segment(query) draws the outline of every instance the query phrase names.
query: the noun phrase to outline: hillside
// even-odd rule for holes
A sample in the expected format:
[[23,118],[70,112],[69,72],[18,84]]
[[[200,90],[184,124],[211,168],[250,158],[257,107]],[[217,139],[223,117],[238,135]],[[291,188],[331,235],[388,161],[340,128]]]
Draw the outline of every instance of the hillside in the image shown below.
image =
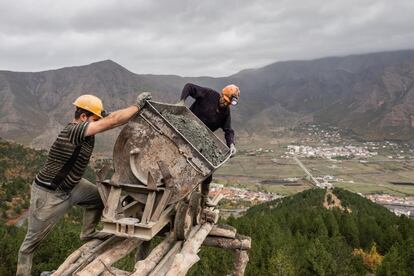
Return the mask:
[[[353,193],[340,189],[333,190],[343,208],[335,208],[327,209],[326,203],[331,206],[329,197],[325,198],[325,190],[311,189],[295,195],[250,208],[244,216],[236,219],[232,217],[225,222],[236,227],[238,232],[252,237],[252,249],[250,253],[250,261],[246,271],[246,275],[363,275],[376,270],[377,275],[413,275],[414,259],[414,221],[404,217],[397,217],[386,209]],[[45,153],[26,148],[20,145],[0,140],[1,174],[1,212],[2,216],[0,226],[0,275],[14,275],[18,249],[25,234],[25,227],[6,226],[7,221],[28,206],[29,192],[29,183],[44,160]],[[56,227],[35,254],[34,274],[57,267],[70,253],[81,245],[79,238],[81,217],[81,208],[73,208]],[[231,254],[222,250],[203,248],[201,252],[201,261],[191,271],[191,275],[226,275],[231,271],[232,261]],[[119,268],[128,268],[133,264],[132,257],[119,264]],[[89,169],[88,178],[94,178],[93,173]]]
[[28,208],[30,198],[29,187],[34,178],[34,176],[46,159],[46,153],[43,151],[38,151],[24,147],[14,143],[10,143],[0,139],[0,222],[1,224],[11,222],[22,214],[24,210]]
[[[84,93],[92,93],[102,98],[108,110],[114,110],[133,103],[139,91],[153,91],[155,101],[175,102],[178,98],[181,90],[186,82],[192,82],[219,90],[227,83],[236,83],[241,87],[242,95],[240,104],[234,111],[232,115],[235,127],[238,132],[255,132],[261,135],[271,135],[279,126],[290,127],[300,122],[311,121],[330,124],[350,129],[360,137],[368,139],[384,139],[409,140],[414,138],[413,124],[414,102],[414,50],[408,50],[341,57],[333,57],[314,60],[277,62],[262,68],[245,70],[231,76],[219,78],[201,77],[188,78],[171,75],[138,75],[109,60],[94,63],[87,65],[33,73],[23,72],[0,71],[0,136],[37,147],[47,148],[58,132],[73,117],[73,108],[72,103],[76,97]],[[98,149],[111,151],[117,131],[113,131],[103,137],[98,137],[97,141]]]
[[[406,217],[397,217],[385,208],[355,194],[341,189],[335,189],[334,193],[342,202],[342,206],[351,210],[351,212],[345,211],[335,208],[330,210],[323,207],[325,190],[313,189],[286,198],[250,208],[245,216],[236,219],[230,218],[227,222],[236,227],[240,233],[251,236],[252,240],[252,247],[249,264],[245,275],[365,275],[376,270],[376,275],[413,275],[414,249],[414,222]],[[225,275],[231,271],[232,256],[221,251],[207,248],[202,250],[201,261],[192,271],[192,275]],[[376,261],[381,260],[381,256],[385,256],[381,265],[375,266]]]
[[[30,186],[33,181],[36,174],[39,170],[46,160],[47,152],[43,150],[36,150],[14,143],[8,142],[0,138],[0,223],[15,224],[19,218],[25,211],[28,208],[30,199]],[[89,166],[85,173],[85,177],[93,181],[96,178],[93,171]]]
[[[8,142],[0,138],[0,276],[7,275],[14,275],[16,266],[18,249],[26,233],[26,227],[15,227],[24,219],[30,200],[30,185],[33,180],[35,175],[46,160],[46,151],[42,151],[31,149],[15,143]],[[33,268],[34,275],[38,275],[42,270],[46,270],[51,267],[57,267],[67,256],[67,255],[82,243],[79,239],[80,227],[80,223],[82,220],[82,209],[78,208],[73,208],[56,227],[35,255],[37,260]],[[84,176],[93,182],[95,179],[95,175],[92,169],[89,166]],[[53,251],[52,259],[49,253]]]

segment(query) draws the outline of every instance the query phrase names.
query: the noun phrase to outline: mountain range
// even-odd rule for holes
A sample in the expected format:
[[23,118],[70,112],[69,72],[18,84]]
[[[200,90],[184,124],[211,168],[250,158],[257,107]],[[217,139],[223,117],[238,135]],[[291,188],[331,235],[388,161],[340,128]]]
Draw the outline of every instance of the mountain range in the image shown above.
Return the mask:
[[[182,87],[189,82],[219,90],[228,83],[235,83],[241,88],[241,102],[232,112],[234,127],[238,133],[255,133],[259,135],[270,135],[280,127],[291,127],[302,122],[310,122],[333,125],[350,130],[362,139],[377,140],[389,139],[394,140],[412,140],[414,136],[414,50],[396,51],[306,60],[276,62],[262,68],[243,70],[233,75],[219,78],[205,77],[182,77],[174,75],[150,75],[136,74],[109,59],[83,66],[78,66],[39,72],[22,72],[0,71],[0,137],[36,147],[47,148],[63,126],[72,119],[74,111],[72,103],[79,95],[87,93],[96,95],[102,99],[107,110],[115,110],[134,103],[137,95],[142,91],[151,91],[155,100],[167,102],[174,102],[178,100]],[[100,146],[109,150],[118,131],[113,131],[97,141]]]

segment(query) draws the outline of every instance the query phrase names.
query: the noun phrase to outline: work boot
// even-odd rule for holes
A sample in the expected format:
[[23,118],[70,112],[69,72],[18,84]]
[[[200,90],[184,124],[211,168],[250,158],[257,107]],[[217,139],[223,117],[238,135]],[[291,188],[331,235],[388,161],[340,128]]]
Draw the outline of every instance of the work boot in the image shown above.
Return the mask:
[[112,234],[110,234],[96,231],[96,227],[100,220],[102,212],[102,210],[96,209],[90,209],[86,208],[84,211],[82,229],[80,236],[81,241],[87,241],[93,239],[106,239],[106,238]]
[[81,232],[80,239],[83,241],[89,241],[93,239],[105,240],[106,239],[112,235],[113,234],[102,232],[96,231],[92,233],[87,235],[83,235]]
[[31,275],[31,271],[32,263],[33,253],[27,254],[19,252],[18,257],[18,262],[17,267],[16,276],[29,276]]

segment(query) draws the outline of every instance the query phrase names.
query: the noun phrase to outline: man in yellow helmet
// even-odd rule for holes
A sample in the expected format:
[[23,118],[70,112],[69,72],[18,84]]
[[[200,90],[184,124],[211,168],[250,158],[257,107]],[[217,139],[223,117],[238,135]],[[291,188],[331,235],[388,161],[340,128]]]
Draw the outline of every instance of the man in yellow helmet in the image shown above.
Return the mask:
[[[176,104],[180,105],[184,105],[186,99],[190,96],[196,100],[194,102],[189,109],[213,132],[219,128],[223,130],[227,146],[230,148],[231,156],[236,155],[236,149],[234,139],[234,131],[231,126],[230,106],[236,106],[240,98],[240,90],[236,85],[232,84],[228,85],[222,89],[221,93],[209,88],[199,86],[188,82],[184,87],[181,94],[180,101]],[[203,181],[201,187],[201,191],[203,196],[203,200],[206,205],[211,205],[211,202],[208,200],[209,186],[212,180],[212,175],[211,175]]]
[[30,275],[31,271],[33,252],[63,215],[74,205],[84,206],[84,212],[82,230],[80,236],[83,241],[95,238],[106,238],[104,234],[96,231],[95,227],[99,222],[103,208],[102,202],[96,186],[82,177],[91,156],[94,146],[94,135],[124,124],[133,116],[141,110],[147,100],[151,99],[150,93],[141,93],[138,97],[135,105],[115,111],[105,117],[102,101],[98,97],[91,95],[83,95],[77,98],[74,103],[76,107],[74,118],[60,133],[50,149],[46,163],[36,176],[31,189],[31,197],[28,220],[28,228],[26,236],[20,248],[16,275]]

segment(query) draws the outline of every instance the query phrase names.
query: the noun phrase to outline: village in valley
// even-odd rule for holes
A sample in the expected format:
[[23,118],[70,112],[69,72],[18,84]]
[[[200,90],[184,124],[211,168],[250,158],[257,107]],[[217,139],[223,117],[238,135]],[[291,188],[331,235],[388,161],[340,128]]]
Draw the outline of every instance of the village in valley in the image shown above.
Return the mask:
[[[280,198],[290,194],[314,186],[313,182],[299,166],[295,163],[294,158],[300,159],[313,175],[315,181],[331,187],[339,187],[346,188],[388,208],[398,215],[414,216],[414,183],[410,182],[414,175],[411,171],[414,167],[414,147],[409,144],[392,141],[360,141],[353,138],[347,132],[335,127],[329,127],[312,124],[306,124],[289,130],[293,139],[279,139],[266,144],[260,143],[245,143],[239,156],[232,163],[219,170],[217,182],[212,189],[213,194],[222,193],[230,204],[226,207],[238,209]],[[252,176],[255,170],[260,171],[256,178]],[[233,176],[230,181],[228,174]],[[247,173],[251,176],[246,179]]]

